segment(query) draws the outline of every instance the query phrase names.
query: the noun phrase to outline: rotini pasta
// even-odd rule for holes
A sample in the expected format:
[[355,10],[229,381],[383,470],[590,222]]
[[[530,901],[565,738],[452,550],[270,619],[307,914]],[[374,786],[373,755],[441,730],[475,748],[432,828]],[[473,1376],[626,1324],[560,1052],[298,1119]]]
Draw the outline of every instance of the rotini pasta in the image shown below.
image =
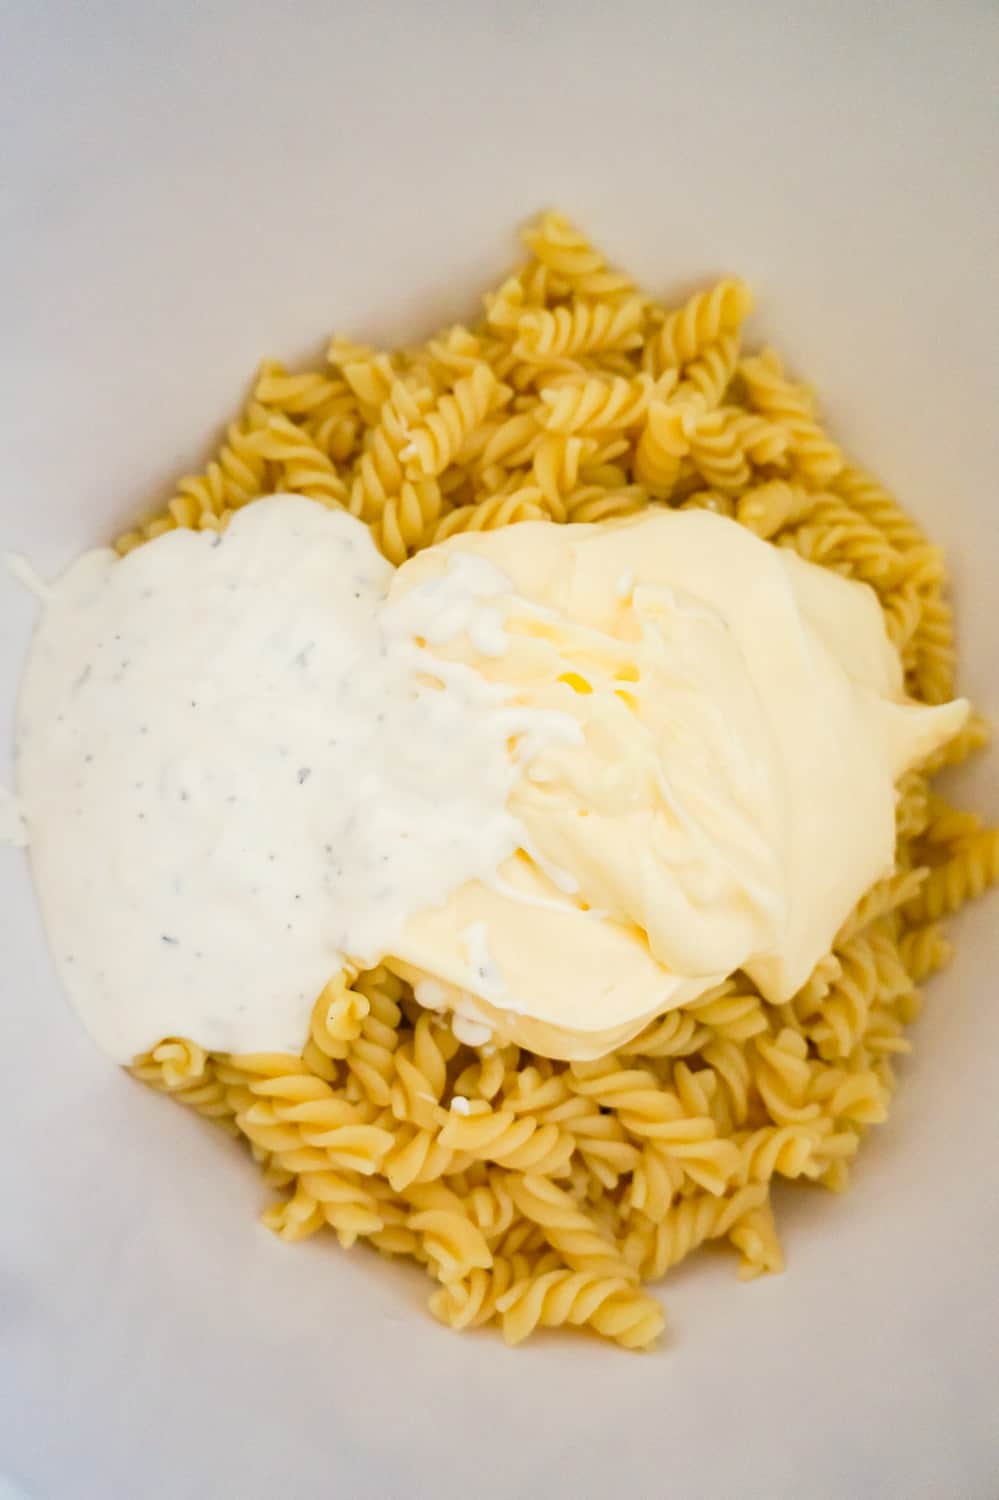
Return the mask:
[[[544,274],[540,284],[546,286],[551,294],[564,294],[571,291],[579,295],[598,297],[614,296],[630,290],[632,283],[627,276],[610,268],[602,252],[592,245],[583,233],[560,213],[548,212],[536,223],[523,232],[524,243],[536,258],[539,268]],[[539,281],[536,272],[529,272],[537,287]]]
[[779,356],[771,349],[743,361],[739,372],[746,386],[751,407],[770,419],[778,421],[787,435],[788,449],[795,469],[803,483],[820,488],[832,481],[843,467],[842,453],[817,424],[814,413],[814,403],[807,390],[786,380]]
[[527,363],[550,364],[579,358],[594,351],[629,350],[642,347],[642,336],[640,330],[643,314],[643,303],[637,296],[614,301],[576,298],[570,303],[555,307],[526,311],[517,324],[518,339],[514,347],[514,354]]
[[409,444],[402,449],[401,458],[412,462],[415,476],[433,477],[441,473],[448,466],[471,431],[481,423],[489,411],[504,398],[503,390],[490,367],[481,362],[467,375],[458,380],[451,391],[443,397],[425,419],[410,432]]
[[724,279],[708,291],[695,293],[681,308],[666,314],[657,333],[647,341],[643,353],[643,366],[657,377],[667,370],[679,370],[704,356],[707,349],[738,330],[752,308],[752,295],[745,283],[737,279]]
[[643,416],[649,401],[652,385],[647,376],[636,377],[583,375],[567,377],[563,383],[543,388],[539,394],[547,412],[543,424],[552,432],[592,435],[604,433],[608,430],[622,431],[637,424]]
[[496,1299],[497,1310],[502,1316],[503,1335],[508,1343],[517,1344],[538,1326],[548,1327],[589,1325],[597,1332],[626,1348],[647,1350],[655,1341],[663,1328],[664,1316],[660,1303],[634,1289],[625,1278],[601,1277],[594,1273],[557,1268],[545,1271],[537,1270],[516,1282]]
[[[512,1344],[539,1328],[581,1327],[630,1349],[648,1348],[664,1326],[661,1307],[637,1282],[660,1277],[707,1241],[729,1241],[747,1279],[783,1266],[769,1194],[775,1177],[843,1189],[863,1134],[884,1116],[922,983],[952,956],[942,919],[999,878],[999,833],[934,793],[929,776],[985,745],[989,727],[974,717],[954,741],[898,785],[896,869],[866,893],[807,982],[786,1006],[769,1005],[743,974],[653,1021],[613,1056],[571,1065],[507,1046],[465,1044],[446,1017],[425,1012],[391,966],[334,975],[316,1000],[301,1054],[209,1054],[193,1040],[171,1036],[134,1061],[133,1075],[246,1141],[278,1199],[264,1223],[288,1242],[330,1228],[344,1247],[364,1240],[382,1254],[413,1259],[436,1282],[431,1311],[453,1329],[495,1324]],[[532,521],[597,523],[662,503],[729,514],[761,537],[874,587],[913,695],[933,704],[951,695],[955,655],[941,554],[880,484],[847,458],[819,426],[811,393],[787,377],[776,353],[742,355],[739,341],[752,298],[744,283],[728,278],[672,309],[655,304],[562,216],[549,213],[524,233],[529,259],[488,298],[479,324],[450,327],[421,347],[388,354],[334,338],[325,370],[290,372],[274,361],[261,366],[251,397],[203,474],[182,479],[160,513],[118,539],[121,553],[174,527],[223,528],[234,510],[275,489],[303,494],[361,517],[392,563],[458,532]]]

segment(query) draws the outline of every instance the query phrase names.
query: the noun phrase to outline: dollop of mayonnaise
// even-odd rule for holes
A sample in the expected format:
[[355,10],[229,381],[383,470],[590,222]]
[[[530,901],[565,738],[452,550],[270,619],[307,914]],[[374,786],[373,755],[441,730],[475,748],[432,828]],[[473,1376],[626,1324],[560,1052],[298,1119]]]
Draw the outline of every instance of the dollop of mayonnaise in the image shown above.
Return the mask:
[[[413,559],[395,576],[393,595],[424,587],[460,553],[485,557],[511,584],[501,604],[508,649],[486,658],[462,635],[441,648],[450,660],[472,661],[489,681],[509,686],[520,703],[574,717],[582,737],[544,746],[512,788],[510,804],[530,838],[494,881],[462,888],[442,910],[426,911],[409,922],[395,955],[408,978],[427,972],[450,985],[445,1003],[545,1055],[590,1059],[630,1038],[650,1017],[689,1000],[741,967],[775,1004],[788,1000],[809,975],[863,891],[893,868],[895,781],[960,729],[969,711],[964,700],[931,708],[906,700],[900,662],[873,591],[761,540],[735,522],[704,512],[651,511],[619,522],[564,527],[534,523],[454,539]],[[488,934],[488,966],[462,939],[472,929]],[[573,889],[549,877],[550,870],[569,872]]]
[[15,763],[42,912],[64,984],[98,1043],[121,1062],[171,1034],[225,1051],[300,1050],[314,999],[333,971],[389,960],[435,1008],[452,1008],[465,1035],[514,1040],[552,1056],[590,1058],[634,1034],[649,1017],[691,999],[741,966],[772,1000],[785,1000],[809,974],[857,898],[893,864],[895,778],[961,728],[967,705],[911,705],[874,595],[708,514],[657,512],[599,526],[527,524],[451,539],[392,572],[358,520],[288,495],[253,503],[220,535],[174,531],[121,560],[108,550],[86,554],[46,594],[19,701]]

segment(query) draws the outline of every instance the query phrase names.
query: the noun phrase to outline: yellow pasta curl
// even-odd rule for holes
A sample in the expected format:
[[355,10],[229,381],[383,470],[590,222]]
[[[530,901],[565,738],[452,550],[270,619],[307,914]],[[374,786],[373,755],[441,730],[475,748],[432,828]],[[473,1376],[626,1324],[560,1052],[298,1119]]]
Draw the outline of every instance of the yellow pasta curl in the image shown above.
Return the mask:
[[764,1182],[739,1187],[728,1199],[704,1193],[680,1201],[656,1224],[639,1216],[625,1243],[625,1255],[642,1278],[652,1280],[660,1278],[708,1240],[721,1238],[730,1233],[742,1217],[765,1201],[767,1189]]
[[665,500],[671,496],[681,473],[681,463],[691,450],[691,436],[696,424],[695,411],[687,404],[657,399],[650,402],[635,454],[635,477],[652,495]]
[[933,922],[957,909],[968,901],[980,896],[999,880],[999,829],[988,829],[965,836],[955,843],[951,857],[930,872],[918,893],[905,908],[905,915],[911,922]]
[[274,465],[277,472],[276,488],[302,495],[334,508],[346,508],[349,502],[348,489],[336,466],[303,429],[282,415],[272,415],[263,426],[252,435],[251,441],[256,452]]
[[599,350],[630,350],[642,345],[641,323],[643,316],[643,303],[639,297],[629,297],[615,301],[575,298],[572,302],[549,309],[530,310],[522,314],[517,324],[517,340],[513,352],[527,363],[550,364],[577,357]]
[[467,1115],[452,1114],[439,1133],[441,1144],[456,1151],[518,1171],[557,1176],[567,1170],[576,1144],[573,1137],[553,1123],[546,1124],[532,1118],[505,1110],[492,1110],[484,1107]]
[[410,433],[409,443],[402,451],[401,457],[412,465],[411,472],[418,476],[433,477],[441,473],[448,465],[470,433],[481,423],[490,409],[504,399],[503,390],[491,368],[482,362],[470,374],[458,380],[451,391],[440,399],[435,408]]
[[682,307],[666,316],[657,334],[648,341],[643,352],[643,366],[656,377],[666,370],[679,369],[702,356],[708,347],[717,344],[719,340],[736,332],[752,308],[752,293],[743,281],[733,278],[721,280],[708,291],[695,293]]
[[863,470],[848,464],[830,481],[833,490],[876,526],[897,551],[905,553],[926,545],[927,539],[921,529],[873,477]]
[[841,450],[829,439],[815,420],[813,399],[803,387],[795,385],[786,379],[780,357],[771,349],[741,361],[739,371],[747,389],[751,406],[770,419],[780,423],[787,433],[788,449],[795,468],[803,482],[820,488],[829,484],[844,467]]
[[501,1314],[504,1339],[511,1344],[519,1343],[537,1327],[590,1326],[603,1336],[629,1349],[647,1349],[655,1343],[664,1325],[663,1309],[654,1299],[635,1290],[624,1278],[603,1277],[591,1272],[554,1269],[523,1277],[495,1300]]
[[561,214],[549,212],[522,233],[522,238],[548,276],[550,290],[563,293],[571,290],[580,295],[597,296],[616,295],[631,289],[630,278],[610,268],[602,252],[595,248],[583,233]]
[[619,376],[603,377],[584,375],[568,377],[562,383],[541,389],[541,400],[547,409],[543,424],[551,431],[592,435],[603,433],[609,429],[622,430],[635,426],[641,419],[647,406],[652,386],[647,377],[637,376],[632,379]]
[[602,1233],[589,1215],[575,1203],[570,1193],[547,1178],[529,1174],[522,1176],[511,1175],[508,1181],[508,1191],[520,1213],[538,1226],[551,1247],[561,1255],[570,1267],[595,1274],[634,1279],[633,1270],[621,1257],[612,1240]]
[[289,417],[312,417],[333,399],[344,396],[348,389],[344,381],[330,379],[320,372],[289,373],[283,365],[276,361],[267,361],[261,367],[254,390],[254,398],[259,403]]
[[938,924],[932,923],[910,929],[902,936],[899,943],[899,953],[905,967],[915,984],[920,983],[931,974],[949,963],[953,954],[953,946],[945,936]]

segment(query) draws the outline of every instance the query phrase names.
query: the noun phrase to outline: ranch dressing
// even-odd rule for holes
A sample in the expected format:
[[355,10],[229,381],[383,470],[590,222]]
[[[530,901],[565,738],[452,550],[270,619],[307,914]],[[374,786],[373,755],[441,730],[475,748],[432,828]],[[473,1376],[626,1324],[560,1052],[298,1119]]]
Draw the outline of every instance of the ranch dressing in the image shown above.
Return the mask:
[[384,604],[393,573],[360,522],[306,499],[287,496],[261,500],[238,514],[223,535],[177,530],[121,560],[108,549],[83,555],[52,588],[32,645],[20,699],[16,743],[17,783],[29,826],[34,877],[54,955],[65,987],[99,1045],[122,1063],[166,1035],[184,1035],[221,1050],[301,1050],[315,997],[337,969],[375,964],[389,950],[411,912],[442,905],[451,891],[476,878],[488,879],[526,837],[506,806],[512,780],[544,743],[580,732],[568,717],[516,708],[469,666],[431,661],[418,641],[467,630],[491,651],[501,647],[498,616],[487,598],[503,588],[504,577],[479,558],[457,558],[443,577],[409,594],[396,610]]

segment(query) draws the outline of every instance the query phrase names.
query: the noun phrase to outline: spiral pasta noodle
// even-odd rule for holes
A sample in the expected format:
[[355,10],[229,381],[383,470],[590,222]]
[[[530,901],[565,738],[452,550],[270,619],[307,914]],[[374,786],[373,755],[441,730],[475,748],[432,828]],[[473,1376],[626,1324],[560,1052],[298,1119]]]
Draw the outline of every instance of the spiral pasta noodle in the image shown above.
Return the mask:
[[752,308],[752,293],[743,281],[731,277],[721,281],[708,291],[695,293],[678,309],[667,313],[657,334],[645,344],[643,366],[657,376],[670,369],[680,369],[703,356],[708,348],[738,330]]
[[829,439],[815,419],[813,400],[805,389],[786,380],[782,363],[776,352],[769,349],[758,355],[742,360],[740,373],[746,386],[750,405],[763,415],[779,422],[787,433],[789,453],[795,468],[804,483],[820,488],[833,480],[843,467],[843,458],[838,446]]
[[641,347],[643,341],[640,327],[643,316],[643,303],[637,296],[614,301],[577,298],[553,309],[543,308],[526,311],[517,323],[518,339],[513,349],[516,356],[528,363],[550,364],[580,357],[598,350],[629,350]]
[[[953,741],[898,785],[896,868],[866,893],[807,982],[786,1006],[771,1006],[743,973],[650,1023],[616,1053],[587,1064],[552,1061],[511,1044],[468,1046],[445,1017],[423,1011],[392,966],[334,974],[316,999],[301,1054],[211,1054],[186,1037],[167,1037],[133,1063],[136,1078],[244,1140],[277,1198],[263,1221],[289,1243],[329,1229],[345,1248],[359,1242],[418,1264],[435,1283],[430,1310],[451,1329],[495,1325],[512,1344],[540,1328],[582,1329],[629,1349],[649,1348],[664,1326],[661,1304],[641,1288],[710,1241],[728,1242],[746,1279],[783,1267],[770,1193],[775,1178],[843,1190],[864,1134],[884,1118],[924,982],[951,959],[946,916],[999,879],[999,833],[934,792],[930,776],[985,746],[989,726],[975,715]],[[936,703],[951,695],[956,652],[941,555],[894,498],[822,431],[810,392],[789,378],[775,353],[743,354],[741,340],[752,294],[731,277],[671,308],[650,299],[568,220],[551,212],[524,233],[528,259],[490,295],[479,323],[452,325],[420,347],[387,353],[335,337],[323,370],[290,371],[274,361],[260,367],[251,397],[202,473],[182,479],[159,512],[118,539],[121,553],[176,527],[221,529],[239,507],[277,489],[306,495],[359,516],[392,563],[454,534],[530,521],[597,524],[659,503],[729,514],[760,537],[873,587],[915,698]]]
[[524,243],[533,253],[544,274],[541,284],[551,293],[572,291],[580,295],[608,297],[630,290],[632,285],[630,278],[609,266],[605,257],[574,224],[559,213],[549,211],[534,225],[528,227],[523,234]]
[[255,450],[262,458],[271,462],[275,469],[275,487],[312,498],[332,508],[346,508],[349,501],[348,490],[334,463],[301,426],[281,413],[270,417],[252,436],[250,440]]
[[680,477],[683,459],[691,452],[691,435],[694,425],[694,413],[689,406],[658,399],[650,402],[635,452],[635,477],[653,497],[665,500],[670,498]]
[[584,375],[568,377],[563,383],[542,389],[540,395],[547,413],[543,423],[550,431],[588,435],[604,433],[609,429],[622,430],[634,426],[642,417],[647,407],[652,386],[647,377],[636,375],[631,378],[618,375],[609,376]]
[[416,476],[435,477],[447,467],[471,431],[482,422],[488,411],[504,397],[502,389],[489,365],[481,363],[468,375],[459,379],[451,390],[410,434],[409,442],[402,452],[402,458],[411,462]]
[[600,1276],[594,1273],[559,1268],[531,1274],[522,1278],[496,1299],[497,1310],[502,1316],[503,1335],[509,1344],[519,1343],[537,1327],[589,1326],[605,1337],[629,1349],[646,1349],[652,1346],[662,1330],[664,1317],[660,1304],[650,1297],[635,1290],[626,1279]]

